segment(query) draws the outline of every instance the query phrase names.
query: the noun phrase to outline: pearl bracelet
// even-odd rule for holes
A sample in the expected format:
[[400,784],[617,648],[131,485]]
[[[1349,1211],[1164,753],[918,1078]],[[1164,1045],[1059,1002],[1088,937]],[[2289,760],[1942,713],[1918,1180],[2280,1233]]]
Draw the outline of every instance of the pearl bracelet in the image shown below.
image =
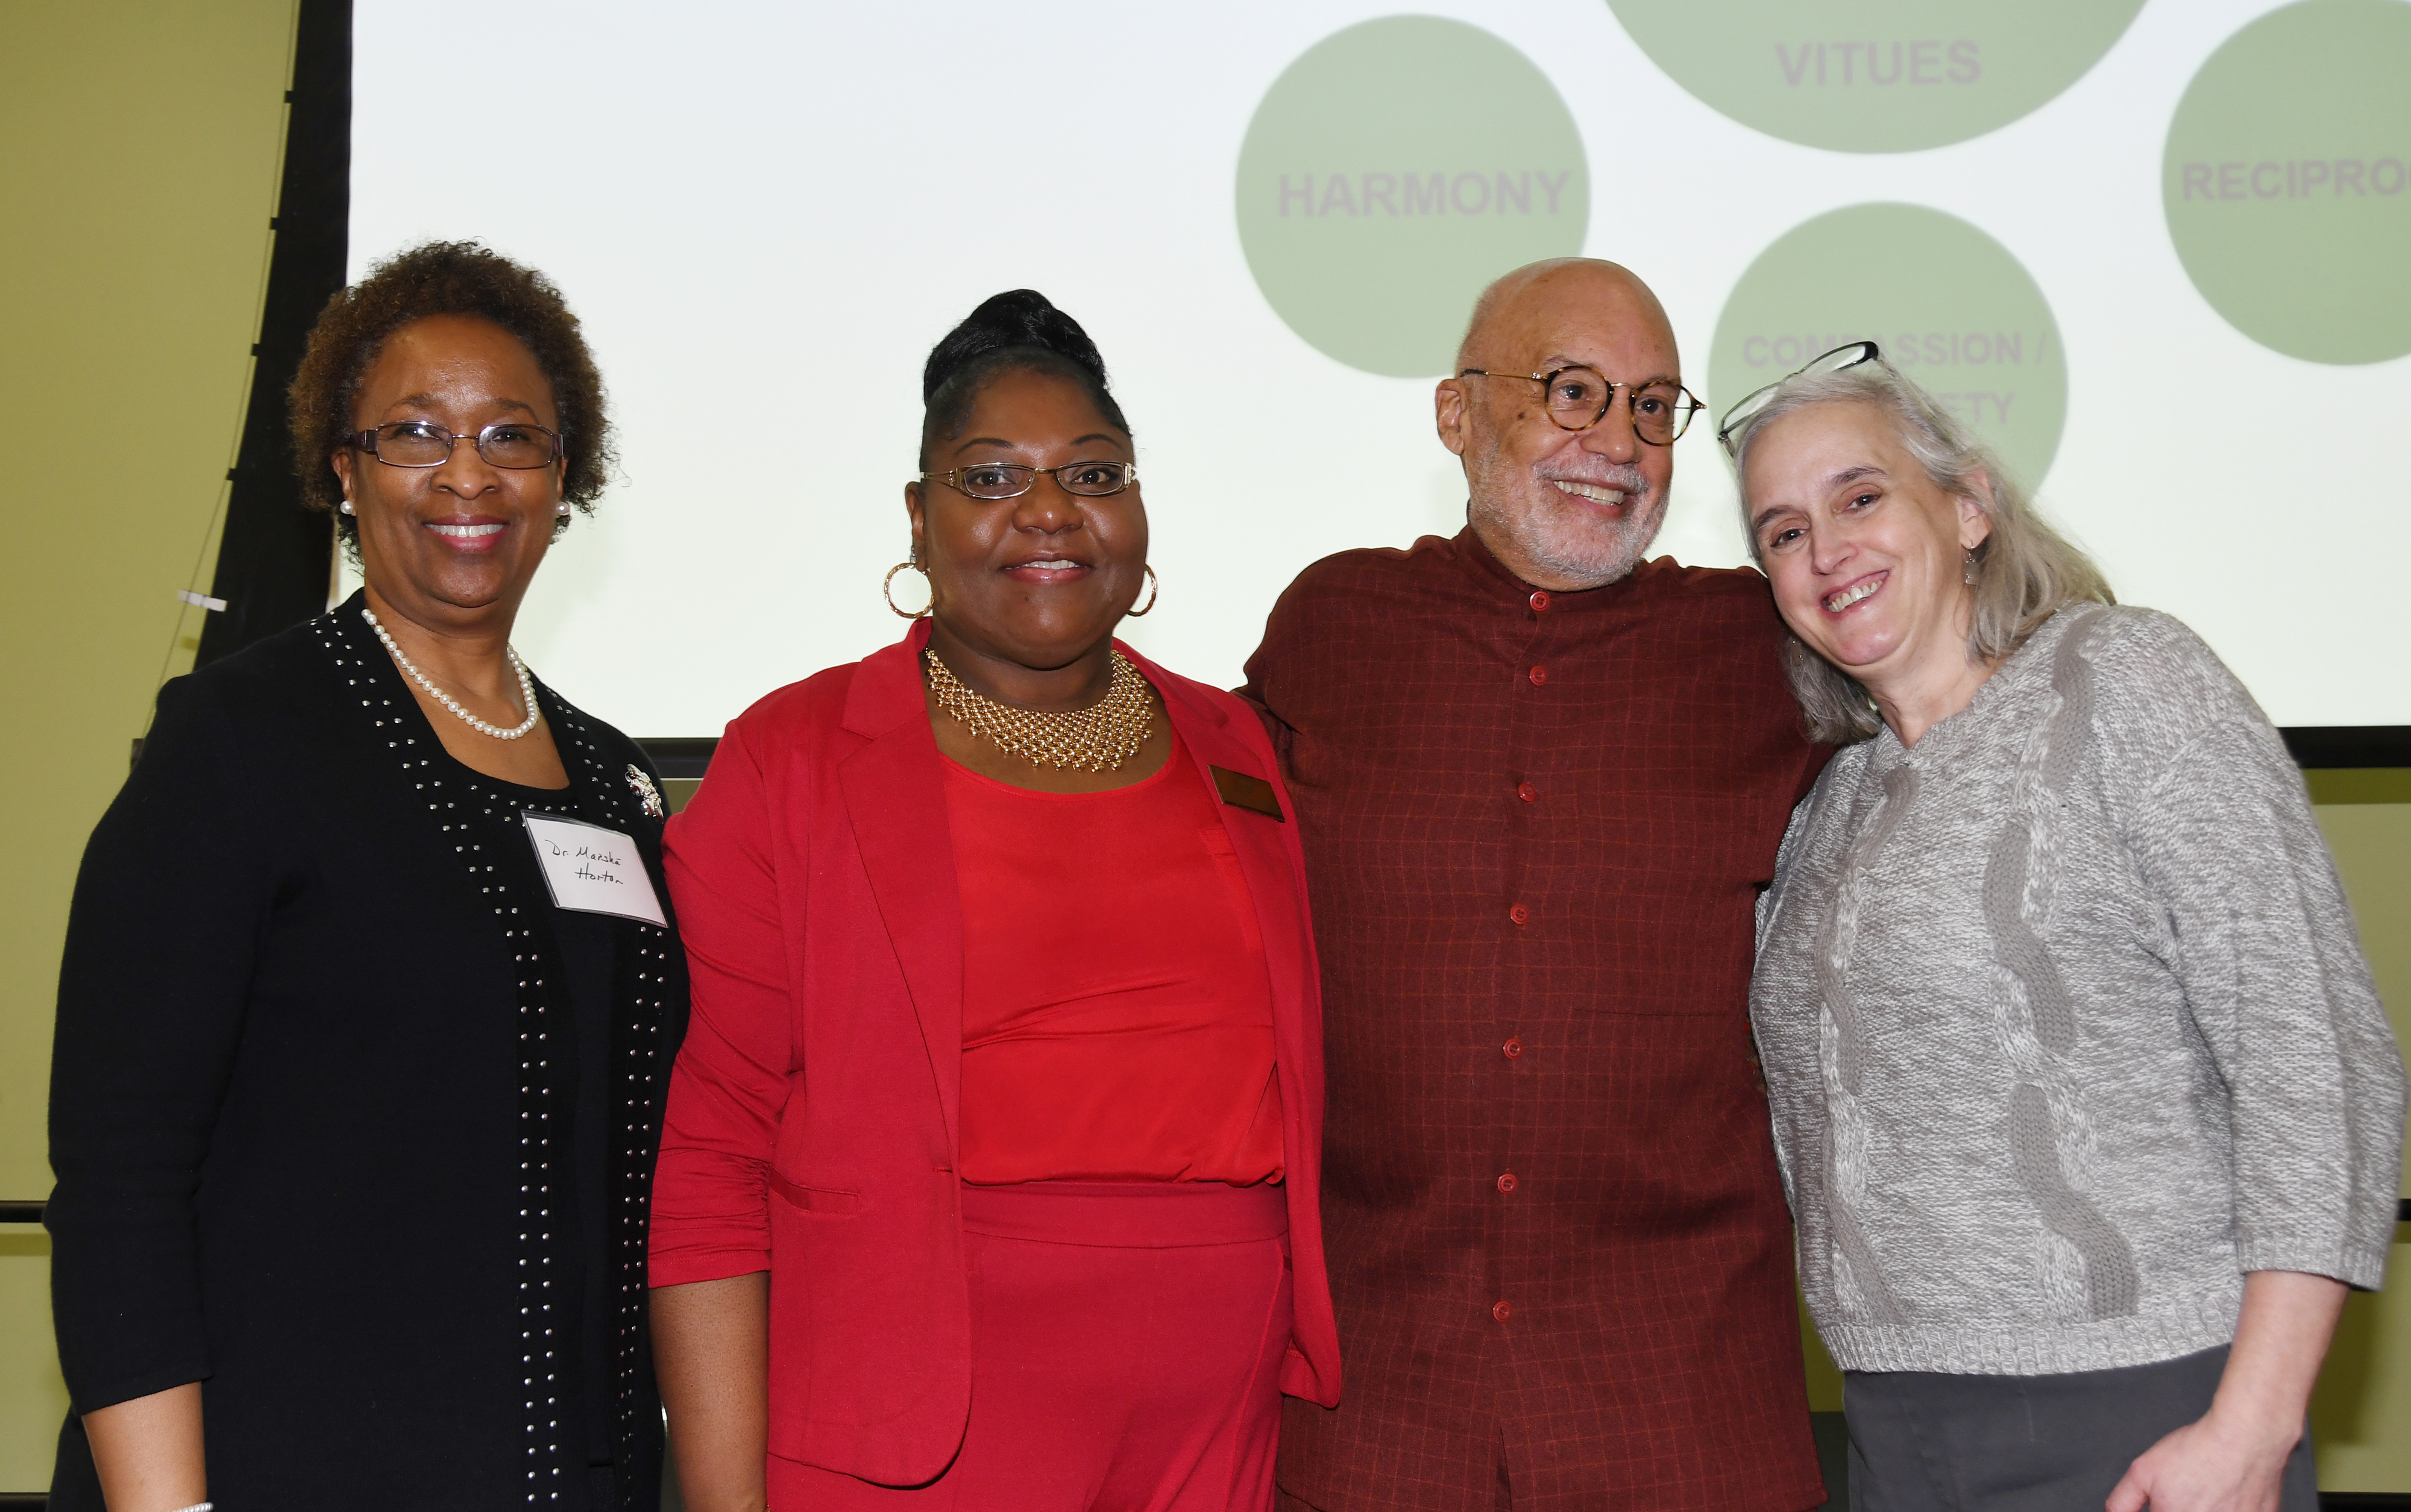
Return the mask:
[[213,1512],[213,1503],[207,1501],[178,1509],[174,1512]]

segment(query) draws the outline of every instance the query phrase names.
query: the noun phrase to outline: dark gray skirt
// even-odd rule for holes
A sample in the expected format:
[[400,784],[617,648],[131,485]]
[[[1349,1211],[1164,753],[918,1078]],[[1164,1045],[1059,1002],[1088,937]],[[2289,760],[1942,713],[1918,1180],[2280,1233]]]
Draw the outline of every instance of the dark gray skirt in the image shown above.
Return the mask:
[[[2132,1462],[2168,1432],[2201,1418],[2211,1404],[2229,1352],[2225,1346],[2170,1360],[2114,1370],[2045,1375],[1987,1375],[1926,1373],[1848,1373],[1844,1380],[1848,1439],[1848,1503],[1851,1512],[2088,1512],[2100,1508]],[[2284,1472],[2280,1512],[2318,1512],[2316,1473],[2307,1428]]]

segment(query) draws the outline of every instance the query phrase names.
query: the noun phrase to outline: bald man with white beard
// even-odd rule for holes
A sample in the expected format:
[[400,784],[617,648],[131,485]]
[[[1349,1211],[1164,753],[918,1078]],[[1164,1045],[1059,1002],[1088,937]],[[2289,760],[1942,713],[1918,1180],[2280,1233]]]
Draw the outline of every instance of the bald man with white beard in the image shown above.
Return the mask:
[[1289,1402],[1278,1476],[1285,1506],[1325,1512],[1554,1508],[1795,1512],[1825,1500],[1810,1440],[1786,1211],[1746,1023],[1754,913],[1790,812],[1829,753],[1805,740],[1778,661],[1784,632],[1759,574],[1643,560],[1665,513],[1674,437],[1690,409],[1671,326],[1648,287],[1614,263],[1565,258],[1515,270],[1484,292],[1435,410],[1439,437],[1467,472],[1468,527],[1454,538],[1343,553],[1308,568],[1275,607],[1245,688],[1272,728],[1302,829],[1323,976],[1328,1088],[1322,1179],[1324,1230],[1348,1382],[1337,1410]]

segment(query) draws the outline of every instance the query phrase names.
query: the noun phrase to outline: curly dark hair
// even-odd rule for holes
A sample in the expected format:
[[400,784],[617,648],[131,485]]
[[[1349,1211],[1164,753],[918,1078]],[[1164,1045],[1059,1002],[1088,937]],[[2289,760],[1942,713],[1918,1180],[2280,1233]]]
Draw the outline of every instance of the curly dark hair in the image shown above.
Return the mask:
[[927,469],[939,443],[961,434],[984,388],[1007,371],[1032,371],[1070,379],[1084,390],[1102,417],[1129,436],[1132,429],[1108,387],[1104,364],[1096,345],[1077,322],[1035,290],[1018,289],[991,296],[938,342],[925,363],[922,387],[926,406],[920,465]]
[[472,241],[436,241],[408,249],[376,265],[363,280],[333,295],[310,333],[301,362],[286,394],[301,501],[310,508],[333,514],[344,543],[357,547],[358,521],[337,511],[342,490],[327,462],[354,429],[353,408],[360,383],[388,334],[416,320],[439,314],[473,315],[499,325],[526,345],[552,388],[566,462],[563,483],[563,501],[590,515],[617,459],[603,381],[574,314],[554,284],[543,275]]

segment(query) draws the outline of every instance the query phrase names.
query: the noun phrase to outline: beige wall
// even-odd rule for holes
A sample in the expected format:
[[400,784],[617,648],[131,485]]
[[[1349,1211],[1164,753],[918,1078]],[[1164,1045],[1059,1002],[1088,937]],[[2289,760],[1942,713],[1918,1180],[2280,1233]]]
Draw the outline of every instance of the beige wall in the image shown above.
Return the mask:
[[[49,1191],[42,1128],[50,1019],[68,893],[83,838],[119,784],[158,681],[188,665],[200,615],[176,603],[177,588],[205,588],[249,373],[275,196],[294,0],[209,0],[208,4],[17,0],[0,9],[0,414],[8,417],[6,505],[15,578],[0,600],[0,701],[16,734],[0,752],[0,1199],[37,1199]],[[2411,1490],[2411,1286],[2354,1301],[2316,1408],[2323,1475],[2331,1490]],[[2399,774],[2346,778],[2320,776],[2321,811],[2400,1033],[2411,1000],[2411,803]],[[0,1227],[0,1491],[42,1489],[64,1403],[48,1333],[46,1239],[38,1229]],[[1811,1384],[1819,1407],[1838,1406],[1838,1386],[1818,1350]]]
[[[2323,1488],[2330,1490],[2411,1492],[2411,1227],[2397,1225],[2386,1291],[2351,1298],[2312,1409]],[[2317,814],[2347,888],[2380,994],[2389,1007],[2399,1043],[2411,1044],[2411,773],[2367,774],[2357,782],[2343,774],[2314,774],[2314,797],[2385,795],[2394,803],[2322,804]]]
[[[11,574],[0,602],[0,702],[10,730],[0,756],[0,1200],[41,1199],[50,1187],[42,1130],[52,995],[69,892],[83,840],[125,774],[130,740],[143,732],[156,683],[189,664],[201,613],[178,603],[177,589],[208,586],[219,508],[245,401],[278,179],[295,0],[14,0],[0,7],[0,400],[8,440],[1,479]],[[35,1228],[0,1228],[0,1491],[44,1489],[64,1400],[51,1353],[47,1305],[48,1240]],[[162,858],[203,881],[207,858]]]

